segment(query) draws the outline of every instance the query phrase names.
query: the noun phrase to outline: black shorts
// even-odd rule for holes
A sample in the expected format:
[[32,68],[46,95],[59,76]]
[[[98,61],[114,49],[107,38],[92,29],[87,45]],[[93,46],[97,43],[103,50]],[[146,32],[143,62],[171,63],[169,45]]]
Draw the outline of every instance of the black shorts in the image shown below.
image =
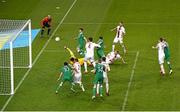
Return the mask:
[[50,26],[50,24],[46,22],[47,23],[43,23],[43,27],[41,28],[45,28],[45,27],[49,28]]

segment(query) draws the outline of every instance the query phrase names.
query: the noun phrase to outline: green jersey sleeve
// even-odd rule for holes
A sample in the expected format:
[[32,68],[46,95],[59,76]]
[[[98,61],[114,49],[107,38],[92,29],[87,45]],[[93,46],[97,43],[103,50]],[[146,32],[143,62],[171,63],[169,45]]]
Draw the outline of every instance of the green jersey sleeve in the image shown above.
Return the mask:
[[104,47],[104,43],[102,39],[100,39],[99,38],[98,43],[101,47],[99,48],[103,49]]

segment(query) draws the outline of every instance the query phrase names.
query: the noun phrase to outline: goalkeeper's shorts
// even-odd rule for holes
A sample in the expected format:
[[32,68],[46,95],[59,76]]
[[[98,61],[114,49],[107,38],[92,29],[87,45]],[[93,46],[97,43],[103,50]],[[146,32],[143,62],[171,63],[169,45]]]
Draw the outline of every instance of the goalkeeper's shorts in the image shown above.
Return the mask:
[[43,24],[42,28],[46,28],[45,27],[49,28],[50,26],[50,24],[46,22],[44,23]]

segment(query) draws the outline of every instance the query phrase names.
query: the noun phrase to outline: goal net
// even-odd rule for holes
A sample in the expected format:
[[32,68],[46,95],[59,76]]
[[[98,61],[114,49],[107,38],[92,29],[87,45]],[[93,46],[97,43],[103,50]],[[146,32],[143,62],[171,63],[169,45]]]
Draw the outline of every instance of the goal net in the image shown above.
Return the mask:
[[20,72],[15,72],[19,69],[23,69],[32,67],[32,60],[31,35],[31,21],[29,20],[8,20],[0,19],[0,95],[9,95],[14,94],[14,78],[17,74],[17,76],[22,73]]

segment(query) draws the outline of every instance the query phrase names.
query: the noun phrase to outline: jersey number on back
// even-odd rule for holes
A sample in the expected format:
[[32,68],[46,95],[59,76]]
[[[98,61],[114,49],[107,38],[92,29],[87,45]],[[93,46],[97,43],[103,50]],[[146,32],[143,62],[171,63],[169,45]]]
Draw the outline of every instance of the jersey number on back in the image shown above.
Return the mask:
[[66,67],[64,69],[65,72],[69,71],[69,69],[70,68]]

